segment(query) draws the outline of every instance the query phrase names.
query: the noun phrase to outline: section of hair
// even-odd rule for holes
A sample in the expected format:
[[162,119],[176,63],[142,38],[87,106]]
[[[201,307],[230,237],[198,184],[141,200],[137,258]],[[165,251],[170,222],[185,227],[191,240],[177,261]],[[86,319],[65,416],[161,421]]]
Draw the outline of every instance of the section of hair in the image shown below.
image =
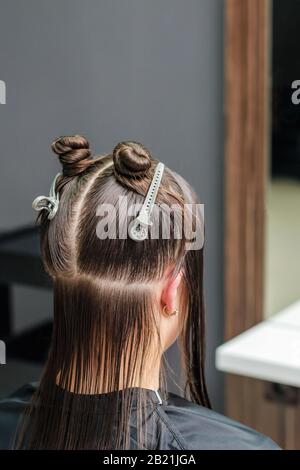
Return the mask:
[[85,137],[78,135],[73,136],[64,136],[57,139],[52,143],[52,148],[53,152],[57,154],[62,165],[63,169],[63,175],[67,177],[72,177],[78,175],[84,171],[93,163],[92,156],[89,146],[89,144]]
[[143,145],[136,142],[120,142],[115,148],[113,152],[113,159],[115,168],[115,172],[125,176],[130,177],[145,176],[151,167],[151,154]]
[[[151,339],[154,335],[153,300],[150,286],[132,285],[102,281],[86,276],[81,276],[75,279],[57,279],[54,284],[54,323],[53,338],[47,362],[40,386],[34,400],[35,406],[27,412],[23,436],[20,444],[20,448],[39,449],[95,449],[126,448],[130,447],[130,438],[128,424],[132,418],[131,411],[134,395],[127,390],[135,383],[144,379],[143,359],[149,352]],[[150,445],[145,440],[145,436],[138,423],[132,422],[140,434],[139,441],[139,448],[146,448]],[[138,395],[138,405],[142,416],[144,412],[142,396]],[[109,395],[117,390],[121,393]],[[31,431],[28,437],[28,427]]]
[[[135,142],[123,142],[117,145],[112,155],[94,158],[91,165],[87,142],[82,136],[57,139],[53,148],[67,169],[56,188],[60,195],[60,208],[51,223],[43,213],[40,217],[41,248],[44,265],[54,282],[54,324],[51,348],[38,391],[26,413],[18,434],[16,447],[38,449],[128,449],[135,445],[139,448],[155,448],[155,442],[150,442],[145,425],[145,400],[141,389],[137,390],[138,412],[136,422],[132,422],[132,395],[127,391],[138,383],[143,383],[143,360],[153,356],[153,348],[160,354],[160,341],[156,315],[160,308],[154,295],[156,285],[162,278],[167,268],[172,267],[174,275],[183,269],[182,303],[179,307],[182,324],[181,344],[183,361],[186,371],[186,396],[196,403],[209,406],[204,375],[205,359],[203,281],[203,250],[187,251],[185,238],[175,238],[177,219],[176,214],[170,218],[166,210],[159,211],[160,207],[170,207],[176,203],[182,216],[184,203],[198,202],[195,195],[186,181],[166,167],[164,173],[153,212],[154,223],[159,223],[162,229],[171,222],[170,237],[135,242],[129,238],[102,239],[97,236],[97,208],[102,204],[109,203],[117,207],[109,222],[116,222],[119,229],[127,234],[128,225],[134,217],[129,218],[118,204],[120,196],[126,196],[128,204],[139,205],[143,202],[152,178],[157,162],[143,146]],[[167,396],[163,366],[160,375],[160,390]],[[130,430],[136,428],[136,444],[130,440]],[[120,390],[117,401],[114,394],[111,399],[109,392]],[[78,170],[69,170],[70,160]],[[81,399],[87,395],[92,398],[86,402]],[[105,400],[101,399],[107,393]]]

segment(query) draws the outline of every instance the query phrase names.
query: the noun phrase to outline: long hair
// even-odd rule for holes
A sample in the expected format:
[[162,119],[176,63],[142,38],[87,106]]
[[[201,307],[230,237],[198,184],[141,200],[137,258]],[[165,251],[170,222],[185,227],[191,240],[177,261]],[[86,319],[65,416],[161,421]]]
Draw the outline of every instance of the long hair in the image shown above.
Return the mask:
[[[135,424],[137,448],[147,448],[145,425],[145,390],[135,386],[144,381],[145,361],[153,360],[153,365],[161,360],[159,330],[157,326],[157,313],[161,307],[155,297],[155,286],[162,280],[167,268],[172,265],[173,275],[183,270],[179,311],[182,324],[180,342],[186,379],[185,395],[190,401],[210,407],[204,378],[205,336],[203,291],[203,250],[187,250],[185,237],[175,237],[184,204],[197,202],[196,196],[187,182],[169,169],[165,168],[153,213],[154,224],[158,222],[161,228],[170,223],[170,236],[151,238],[137,242],[119,234],[126,233],[130,220],[120,204],[125,196],[128,205],[140,207],[148,190],[157,162],[145,147],[135,142],[123,142],[117,145],[112,154],[92,157],[88,142],[84,137],[76,135],[59,138],[53,142],[52,149],[58,156],[63,167],[62,174],[55,186],[60,198],[59,209],[53,220],[49,220],[45,211],[41,212],[39,218],[42,257],[45,269],[54,281],[54,319],[51,345],[40,383],[29,407],[25,412],[17,434],[16,449],[128,449],[131,445],[130,440],[133,400],[137,400]],[[106,220],[105,227],[117,226],[118,237],[99,237],[97,209],[110,203],[115,209]],[[167,398],[165,375],[161,364],[160,373],[160,391]],[[160,207],[170,208],[174,204],[180,209],[170,217],[166,210],[158,211]],[[138,396],[130,392],[134,389]]]

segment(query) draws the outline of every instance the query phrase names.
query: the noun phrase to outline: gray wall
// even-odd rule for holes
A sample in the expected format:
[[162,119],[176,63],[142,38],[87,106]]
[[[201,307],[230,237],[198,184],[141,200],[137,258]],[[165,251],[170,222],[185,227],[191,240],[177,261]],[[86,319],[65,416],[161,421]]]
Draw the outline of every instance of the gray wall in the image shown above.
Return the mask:
[[[223,43],[223,0],[96,0],[50,0],[42,2],[38,0],[2,0],[0,22],[0,79],[5,80],[7,87],[7,105],[0,105],[1,170],[0,183],[0,230],[4,230],[32,222],[35,217],[30,207],[33,197],[48,190],[51,179],[59,168],[56,159],[52,156],[49,145],[52,139],[63,134],[84,133],[96,152],[108,152],[120,140],[129,138],[141,141],[158,157],[184,176],[193,184],[205,205],[206,229],[206,260],[205,279],[207,314],[208,376],[209,388],[215,405],[220,409],[222,402],[222,381],[214,366],[214,348],[221,342],[223,309],[222,290],[222,211],[223,133],[222,125]],[[23,289],[15,288],[16,328],[26,326],[28,321],[35,321],[51,312],[50,295],[43,293],[26,293]]]

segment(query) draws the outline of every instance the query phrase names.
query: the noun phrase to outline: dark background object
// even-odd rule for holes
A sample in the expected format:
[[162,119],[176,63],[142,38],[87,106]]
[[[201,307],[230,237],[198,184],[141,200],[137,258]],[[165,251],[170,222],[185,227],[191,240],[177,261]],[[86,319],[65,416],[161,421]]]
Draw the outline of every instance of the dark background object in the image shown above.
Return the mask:
[[273,38],[272,53],[272,144],[271,173],[273,177],[284,177],[300,179],[300,106],[293,103],[291,98],[294,91],[291,86],[294,80],[300,80],[300,66],[299,43],[296,39],[299,35],[300,9],[300,2],[297,0],[273,0],[273,27],[272,36]]
[[44,271],[40,257],[39,244],[39,236],[37,228],[27,227],[22,229],[9,232],[0,236],[0,280],[1,310],[1,319],[0,338],[6,342],[7,362],[12,358],[16,358],[42,364],[46,358],[51,336],[52,326],[52,322],[49,321],[35,327],[26,330],[20,334],[14,335],[12,325],[12,317],[13,313],[12,309],[11,294],[12,285],[16,283],[31,286],[51,289],[51,280]]

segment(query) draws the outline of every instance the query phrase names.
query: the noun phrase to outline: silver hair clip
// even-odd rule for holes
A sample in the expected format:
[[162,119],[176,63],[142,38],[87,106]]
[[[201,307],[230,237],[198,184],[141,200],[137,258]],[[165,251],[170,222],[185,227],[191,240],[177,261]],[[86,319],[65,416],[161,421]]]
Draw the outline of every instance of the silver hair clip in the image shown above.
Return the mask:
[[55,189],[57,180],[60,175],[61,177],[61,173],[58,173],[55,177],[51,185],[50,191],[49,192],[49,196],[40,196],[36,197],[32,203],[32,208],[37,211],[46,210],[48,211],[48,219],[51,220],[53,219],[57,212],[59,204],[59,197],[58,193],[56,193]]
[[160,162],[157,164],[154,175],[146,196],[145,200],[141,209],[138,216],[131,222],[128,229],[128,233],[130,238],[135,241],[141,241],[145,240],[148,236],[148,227],[152,225],[150,218],[155,202],[155,201],[164,171],[164,164]]

